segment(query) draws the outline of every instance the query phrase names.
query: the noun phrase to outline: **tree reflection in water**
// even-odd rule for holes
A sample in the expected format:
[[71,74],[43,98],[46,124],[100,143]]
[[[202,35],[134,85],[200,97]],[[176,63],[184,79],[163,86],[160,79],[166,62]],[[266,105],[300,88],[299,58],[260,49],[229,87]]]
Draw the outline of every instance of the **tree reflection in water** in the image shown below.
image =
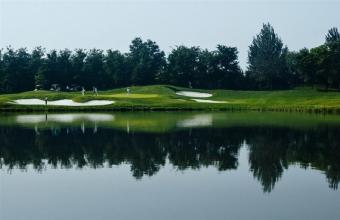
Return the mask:
[[61,126],[52,126],[41,129],[36,127],[0,126],[0,166],[10,170],[18,168],[24,169],[31,164],[37,171],[42,171],[48,166],[55,168],[82,168],[86,166],[93,168],[107,166],[119,165],[123,163],[130,164],[132,175],[138,179],[156,174],[168,161],[178,170],[193,169],[199,169],[203,167],[214,166],[221,172],[238,168],[238,153],[245,142],[249,153],[249,166],[252,174],[262,184],[264,192],[270,192],[290,165],[297,164],[304,168],[310,167],[323,171],[331,188],[337,190],[340,179],[340,141],[338,137],[340,126],[325,125],[311,128],[296,128],[280,126],[252,125],[246,126],[212,127],[184,128],[161,133],[129,131],[97,126],[87,128],[85,123],[81,123],[81,127]]

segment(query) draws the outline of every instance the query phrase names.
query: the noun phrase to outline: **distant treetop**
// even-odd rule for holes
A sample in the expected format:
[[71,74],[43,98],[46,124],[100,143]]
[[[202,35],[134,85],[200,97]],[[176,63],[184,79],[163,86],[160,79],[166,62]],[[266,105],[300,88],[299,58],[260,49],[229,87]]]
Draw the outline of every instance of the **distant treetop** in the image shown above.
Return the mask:
[[326,35],[326,43],[335,42],[340,40],[340,35],[338,29],[335,27],[334,27],[330,29]]

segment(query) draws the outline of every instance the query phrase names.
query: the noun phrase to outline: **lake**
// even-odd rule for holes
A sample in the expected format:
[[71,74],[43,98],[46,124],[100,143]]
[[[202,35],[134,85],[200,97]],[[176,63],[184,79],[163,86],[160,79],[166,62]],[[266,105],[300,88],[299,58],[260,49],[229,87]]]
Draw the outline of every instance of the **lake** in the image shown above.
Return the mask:
[[340,219],[340,192],[338,188],[340,180],[340,116],[284,113],[208,112],[127,112],[125,113],[85,113],[41,114],[37,113],[1,114],[0,119],[0,220],[121,219],[164,219],[168,220],[209,219],[258,219],[293,220],[310,219]]

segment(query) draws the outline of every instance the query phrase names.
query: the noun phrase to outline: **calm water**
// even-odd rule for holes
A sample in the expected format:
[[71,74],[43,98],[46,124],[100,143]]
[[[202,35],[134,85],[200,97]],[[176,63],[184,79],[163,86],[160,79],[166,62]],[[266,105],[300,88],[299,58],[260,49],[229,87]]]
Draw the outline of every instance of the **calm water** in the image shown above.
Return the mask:
[[177,219],[231,219],[235,220],[242,219],[335,219],[340,219],[340,192],[338,188],[340,180],[340,117],[334,116],[269,113],[202,113],[176,112],[172,113],[148,113],[48,114],[36,114],[0,115],[0,220],[121,219]]

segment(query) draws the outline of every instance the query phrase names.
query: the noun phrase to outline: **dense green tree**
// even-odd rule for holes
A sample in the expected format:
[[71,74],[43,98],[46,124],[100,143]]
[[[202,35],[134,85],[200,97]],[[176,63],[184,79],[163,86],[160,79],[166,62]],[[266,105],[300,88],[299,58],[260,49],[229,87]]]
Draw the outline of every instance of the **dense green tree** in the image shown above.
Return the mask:
[[213,89],[213,88],[236,89],[241,88],[243,79],[243,75],[238,62],[238,53],[237,48],[233,47],[229,47],[221,45],[217,45],[217,51],[214,52],[213,65],[214,70],[213,71],[213,76],[210,80],[214,82],[209,88]]
[[326,91],[329,88],[332,83],[333,79],[330,71],[328,65],[330,64],[328,49],[326,45],[322,45],[322,46],[317,47],[310,50],[311,55],[316,65],[316,85],[320,86],[325,87]]
[[196,79],[200,78],[197,73],[198,73],[199,59],[201,51],[199,47],[193,47],[179,46],[172,50],[168,57],[168,65],[167,74],[169,79],[169,83],[180,86],[189,87],[187,86],[191,85],[195,87],[200,83]]
[[34,76],[30,70],[30,63],[31,55],[27,52],[26,48],[21,48],[17,50],[11,49],[13,48],[8,47],[3,56],[2,68],[4,72],[3,77],[3,89],[7,92],[26,91],[34,88]]
[[4,77],[3,62],[3,54],[2,56],[3,51],[4,50],[0,49],[0,93],[1,93],[5,92],[3,83],[4,81]]
[[182,86],[190,86],[197,88],[207,88],[211,89],[215,88],[236,89],[240,88],[243,77],[242,72],[238,64],[237,57],[237,49],[233,47],[229,47],[221,45],[218,45],[215,51],[202,50],[198,47],[190,47],[180,46],[172,50],[168,58],[168,66],[167,73],[170,85],[171,84]]
[[285,46],[284,48],[282,41],[275,32],[273,28],[270,24],[263,24],[263,27],[258,35],[254,38],[252,43],[249,48],[248,59],[249,64],[247,74],[250,79],[254,82],[256,88],[261,89],[283,89],[289,87],[289,73],[287,67],[286,58],[288,50]]
[[43,74],[46,80],[46,85],[48,85],[47,89],[49,89],[50,85],[54,84],[58,84],[58,55],[56,50],[53,50],[48,53],[46,58],[45,63],[41,68],[40,70],[41,74]]
[[31,75],[34,76],[34,81],[35,85],[41,85],[42,87],[46,87],[46,81],[44,76],[41,72],[41,68],[44,64],[44,59],[45,49],[44,49],[41,47],[35,47],[31,53],[30,67]]
[[102,50],[97,49],[93,49],[88,52],[88,53],[85,59],[84,68],[84,72],[80,81],[82,83],[81,85],[86,87],[86,88],[90,89],[94,86],[95,86],[102,89],[108,88],[109,80],[109,79],[104,70],[104,55]]
[[44,89],[48,88],[48,82],[46,78],[45,73],[46,73],[44,67],[42,67],[36,72],[35,77],[35,84],[37,89],[43,88]]
[[72,52],[70,50],[66,49],[58,52],[57,61],[57,70],[58,68],[57,80],[58,84],[63,88],[71,84],[72,78],[72,65],[70,57]]
[[141,38],[135,38],[132,42],[130,46],[130,50],[128,56],[129,62],[131,66],[131,75],[132,83],[140,85],[145,85],[152,84],[156,83],[158,78],[159,78],[161,73],[165,66],[166,62],[165,57],[165,53],[160,50],[159,46],[154,42],[148,39],[145,43]]
[[300,74],[299,69],[299,61],[298,57],[300,52],[290,51],[286,54],[287,69],[289,76],[289,84],[292,86],[298,86],[302,84],[303,84],[303,78]]
[[196,88],[209,88],[215,84],[215,80],[213,79],[214,73],[214,62],[213,64],[214,58],[214,53],[207,50],[200,50],[198,55],[198,59],[196,71],[193,78],[193,82],[191,86],[193,86]]
[[7,92],[12,92],[16,91],[15,78],[16,80],[16,52],[13,48],[9,47],[4,51],[3,58],[3,62],[2,68],[4,72],[3,76],[3,80],[2,84],[3,86],[3,90]]
[[320,89],[340,89],[340,41],[331,41],[325,44],[309,50],[305,48],[296,53],[294,57],[294,65],[290,64],[296,72],[300,80],[300,84],[311,86],[315,86]]
[[131,77],[128,62],[126,56],[118,51],[108,50],[105,59],[105,69],[106,73],[110,78],[110,85],[112,88],[116,87],[120,87],[129,85],[131,82]]
[[328,66],[330,74],[332,78],[332,85],[331,85],[333,88],[340,89],[340,40],[333,42],[327,44],[329,54],[328,59],[329,60],[328,62],[329,66]]
[[316,63],[315,58],[311,52],[306,48],[305,48],[303,49],[302,49],[297,53],[296,60],[297,63],[296,70],[297,71],[302,84],[306,85],[313,86],[316,84]]
[[58,51],[54,50],[45,53],[45,49],[39,47],[35,48],[30,52],[24,48],[14,49],[10,47],[0,51],[0,92],[17,92],[29,90],[33,90],[37,84],[48,90],[54,84],[59,84],[63,90],[68,86],[74,88],[83,86],[90,90],[94,86],[100,89],[104,89],[135,85],[146,85],[158,83],[169,84],[180,86],[207,89],[284,89],[294,86],[306,85],[324,89],[340,89],[340,47],[339,34],[336,28],[331,28],[326,36],[326,43],[310,50],[305,48],[297,52],[288,51],[270,24],[264,24],[262,30],[254,39],[249,49],[248,57],[249,67],[244,75],[238,63],[238,48],[219,45],[212,51],[198,47],[179,46],[174,48],[166,58],[164,53],[155,42],[150,40],[144,41],[139,38],[133,40],[128,53],[124,54],[115,50],[107,50],[104,54],[103,50],[95,49],[89,50],[77,49],[73,51],[66,49]]
[[17,61],[16,69],[16,74],[14,74],[18,77],[15,79],[16,83],[16,87],[18,90],[25,91],[30,90],[35,87],[34,86],[34,76],[31,70],[31,54],[29,53],[28,52],[26,48],[22,48],[17,50],[17,57],[16,61]]
[[82,49],[76,49],[69,59],[71,59],[72,71],[72,78],[71,85],[78,85],[82,84],[81,80],[83,76],[84,72],[84,69],[85,59],[87,55],[86,51]]

